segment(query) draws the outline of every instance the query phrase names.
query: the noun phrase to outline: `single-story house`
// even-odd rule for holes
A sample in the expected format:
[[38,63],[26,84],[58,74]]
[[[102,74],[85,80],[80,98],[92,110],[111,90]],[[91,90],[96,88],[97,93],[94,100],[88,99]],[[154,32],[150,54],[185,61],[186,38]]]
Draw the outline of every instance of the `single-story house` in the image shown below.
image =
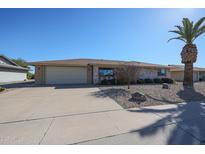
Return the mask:
[[24,68],[18,65],[14,62],[8,58],[2,55],[0,55],[0,83],[11,82],[20,81],[24,81],[27,77],[27,73],[28,69],[26,68]]
[[[71,59],[69,60],[59,60],[45,61],[31,62],[30,64],[35,66],[35,80],[37,84],[100,84],[102,80],[107,79],[107,80],[112,79],[115,77],[114,70],[115,68],[125,64],[127,62],[123,61],[112,60],[90,59]],[[134,65],[135,65],[142,69],[140,69],[139,78],[151,78],[149,79],[158,78],[170,78],[170,67],[165,65],[162,65],[146,63],[140,62],[132,61],[128,63]]]
[[[168,65],[173,68],[170,69],[171,74],[171,78],[175,80],[176,81],[183,81],[184,77],[184,66],[182,65]],[[193,78],[194,82],[200,81],[204,81],[205,79],[205,68],[195,67],[194,66],[193,73]]]

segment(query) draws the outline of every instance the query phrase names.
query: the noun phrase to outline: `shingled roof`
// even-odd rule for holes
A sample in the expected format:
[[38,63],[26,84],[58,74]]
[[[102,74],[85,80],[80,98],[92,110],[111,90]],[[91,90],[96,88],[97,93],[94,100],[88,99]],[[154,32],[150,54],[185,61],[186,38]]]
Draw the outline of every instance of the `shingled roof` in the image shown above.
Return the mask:
[[45,61],[31,62],[30,64],[35,66],[36,65],[64,65],[79,66],[96,65],[116,65],[116,66],[120,65],[124,65],[128,64],[133,65],[144,67],[151,67],[170,68],[169,66],[165,65],[156,64],[148,63],[133,61],[128,61],[112,60],[96,59],[67,59],[65,60],[55,60]]
[[18,65],[7,57],[3,55],[0,55],[0,58],[2,58],[8,62],[9,63],[0,63],[0,68],[5,68],[15,70],[23,70],[28,71],[28,69],[20,66]]

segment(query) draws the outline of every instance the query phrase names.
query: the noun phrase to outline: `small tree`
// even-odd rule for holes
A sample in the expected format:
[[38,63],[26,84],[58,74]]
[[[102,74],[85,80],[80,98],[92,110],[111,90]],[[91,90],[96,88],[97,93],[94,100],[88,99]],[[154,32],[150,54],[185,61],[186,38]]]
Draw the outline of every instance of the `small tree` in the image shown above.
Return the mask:
[[123,81],[121,82],[125,81],[127,84],[129,90],[130,88],[130,83],[132,82],[136,82],[139,76],[140,68],[135,65],[129,63],[125,63],[125,64],[120,66],[115,69],[115,74],[117,78],[118,81]]
[[25,68],[29,68],[28,64],[24,59],[18,58],[17,59],[13,59],[11,60],[20,66]]
[[[12,59],[12,61],[16,63],[18,65],[25,68],[30,69],[28,62],[21,58],[16,58],[18,59]],[[34,74],[28,71],[27,72],[27,79],[34,79]]]

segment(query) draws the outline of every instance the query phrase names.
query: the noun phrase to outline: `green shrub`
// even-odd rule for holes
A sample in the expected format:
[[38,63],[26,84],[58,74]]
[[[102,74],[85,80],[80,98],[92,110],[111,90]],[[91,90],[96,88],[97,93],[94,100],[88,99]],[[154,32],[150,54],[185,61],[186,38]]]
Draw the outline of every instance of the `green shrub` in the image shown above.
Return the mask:
[[205,81],[205,79],[203,78],[199,78],[199,81]]
[[137,84],[144,84],[146,82],[142,79],[138,79],[137,82]]
[[162,79],[158,78],[154,78],[156,79],[153,79],[154,83],[162,83]]
[[127,82],[123,80],[117,80],[117,85],[123,85],[127,84]]
[[148,78],[143,80],[145,81],[143,82],[148,83],[153,83],[155,82],[151,79]]
[[6,88],[0,87],[0,92],[4,91],[5,89]]
[[33,74],[29,72],[27,74],[27,79],[34,79],[34,74]]
[[174,82],[174,80],[169,78],[162,78],[162,82],[165,83],[173,84]]
[[105,79],[101,81],[101,85],[108,85],[108,80]]
[[115,85],[115,79],[111,79],[110,81],[109,79],[109,84],[114,85]]
[[131,81],[130,84],[136,84],[136,81]]
[[114,85],[115,83],[115,79],[112,79],[110,80],[105,79],[101,81],[101,85]]

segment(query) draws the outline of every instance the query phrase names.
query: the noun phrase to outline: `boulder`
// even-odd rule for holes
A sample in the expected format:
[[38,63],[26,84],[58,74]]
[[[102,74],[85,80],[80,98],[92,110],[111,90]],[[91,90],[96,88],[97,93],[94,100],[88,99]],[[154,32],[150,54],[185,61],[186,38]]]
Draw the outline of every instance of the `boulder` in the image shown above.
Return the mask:
[[139,92],[134,92],[136,93],[131,94],[132,98],[133,101],[140,102],[146,101],[146,96],[143,94]]
[[163,89],[169,89],[169,85],[167,83],[163,83],[162,86]]
[[5,89],[6,88],[0,87],[0,92],[4,91]]

